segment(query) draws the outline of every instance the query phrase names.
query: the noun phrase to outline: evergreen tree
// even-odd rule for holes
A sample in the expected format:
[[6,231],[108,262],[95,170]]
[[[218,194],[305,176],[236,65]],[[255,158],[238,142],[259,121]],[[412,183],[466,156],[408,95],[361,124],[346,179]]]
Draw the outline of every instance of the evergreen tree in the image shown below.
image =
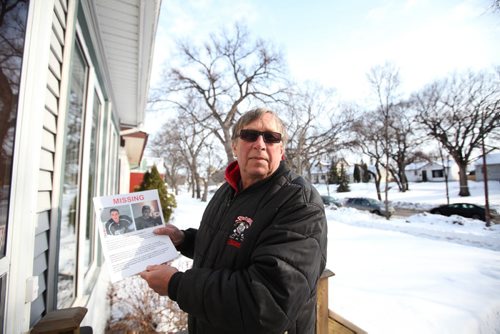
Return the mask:
[[337,169],[335,160],[333,159],[332,159],[329,172],[328,173],[328,184],[338,184],[339,182],[339,174]]
[[349,192],[350,190],[349,186],[349,182],[347,174],[344,168],[343,163],[341,166],[339,178],[339,185],[337,188],[337,192]]
[[157,189],[164,219],[166,223],[169,221],[172,214],[173,210],[176,206],[176,202],[174,194],[169,194],[166,188],[163,180],[157,169],[156,165],[152,165],[151,172],[145,172],[141,185],[135,191],[141,191]]
[[353,178],[354,182],[359,183],[361,180],[360,168],[359,164],[355,164],[353,174]]
[[361,164],[362,174],[362,182],[364,183],[368,183],[370,179],[370,173],[368,172],[368,168],[365,162]]

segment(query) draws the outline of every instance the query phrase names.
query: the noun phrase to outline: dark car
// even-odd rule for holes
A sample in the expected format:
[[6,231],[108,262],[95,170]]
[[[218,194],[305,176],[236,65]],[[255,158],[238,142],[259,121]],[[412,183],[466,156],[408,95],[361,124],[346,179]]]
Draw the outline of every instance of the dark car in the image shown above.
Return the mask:
[[[349,198],[345,201],[344,206],[354,208],[360,210],[365,210],[378,215],[385,216],[385,204],[382,202],[371,198],[359,197]],[[388,210],[388,216],[392,216],[395,211],[393,207],[389,205]]]
[[[485,208],[475,204],[467,203],[454,203],[447,205],[442,205],[431,209],[429,213],[443,215],[445,216],[458,215],[463,217],[477,219],[485,221]],[[497,214],[495,210],[490,210],[490,215],[494,218]]]
[[340,200],[331,196],[325,195],[321,195],[321,197],[325,206],[328,206],[333,205],[337,207],[343,206]]

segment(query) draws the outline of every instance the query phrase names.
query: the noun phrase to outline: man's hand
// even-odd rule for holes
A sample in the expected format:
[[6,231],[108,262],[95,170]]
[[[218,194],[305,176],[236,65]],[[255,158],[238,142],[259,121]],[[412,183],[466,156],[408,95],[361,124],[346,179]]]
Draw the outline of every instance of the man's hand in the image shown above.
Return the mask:
[[171,224],[166,224],[165,226],[161,227],[159,227],[153,230],[154,233],[160,235],[168,235],[174,245],[175,246],[179,246],[184,240],[184,236],[185,238],[184,232],[180,230],[175,226]]
[[160,295],[164,296],[168,296],[168,286],[171,278],[174,273],[178,272],[178,269],[167,264],[160,265],[153,265],[147,266],[146,270],[140,273],[140,277],[144,279],[148,283],[149,287]]

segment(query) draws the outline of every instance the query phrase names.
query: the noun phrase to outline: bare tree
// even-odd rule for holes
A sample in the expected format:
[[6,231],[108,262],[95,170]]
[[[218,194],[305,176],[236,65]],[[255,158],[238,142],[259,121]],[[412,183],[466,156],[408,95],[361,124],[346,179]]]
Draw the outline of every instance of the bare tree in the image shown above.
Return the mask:
[[165,169],[165,178],[170,187],[172,188],[176,195],[178,195],[180,182],[184,179],[181,171],[187,168],[185,161],[181,152],[181,148],[177,141],[179,137],[176,127],[164,126],[160,130],[154,137],[149,147],[149,149],[154,156],[163,158],[163,165]]
[[484,71],[476,73],[469,71],[461,75],[455,74],[447,79],[435,81],[414,96],[419,113],[418,117],[419,121],[425,128],[429,135],[441,143],[457,164],[459,168],[459,179],[460,187],[459,196],[469,196],[467,173],[467,167],[477,156],[483,142],[492,133],[499,130],[500,124],[500,83],[498,77]]
[[288,94],[286,109],[283,114],[287,122],[287,128],[289,139],[286,151],[287,159],[292,167],[297,173],[311,178],[310,169],[315,163],[319,163],[323,156],[329,156],[347,146],[351,140],[347,136],[353,117],[351,108],[338,109],[333,102],[333,91],[316,84],[310,82]]
[[386,218],[389,219],[388,201],[389,179],[389,169],[391,152],[390,151],[390,137],[389,126],[391,119],[391,112],[397,103],[399,98],[398,93],[400,82],[399,70],[392,64],[387,63],[381,66],[376,66],[371,69],[367,76],[370,84],[375,93],[378,105],[377,110],[381,115],[383,127],[383,147],[385,158],[385,164],[386,168],[385,177],[385,204]]
[[203,184],[203,193],[201,198],[202,202],[206,202],[208,199],[208,188],[214,174],[218,173],[222,169],[224,165],[224,160],[220,156],[217,151],[214,144],[209,140],[212,138],[207,138],[207,141],[202,150],[201,154],[201,158],[199,160],[200,170],[202,171],[200,174],[200,179]]
[[[189,182],[192,186],[192,196],[196,198],[201,198],[201,189],[199,169],[202,159],[201,153],[205,148],[207,144],[207,138],[213,135],[211,131],[204,126],[204,124],[200,123],[197,116],[203,111],[199,104],[197,99],[191,99],[184,105],[177,104],[176,109],[178,116],[175,120],[171,120],[165,123],[155,140],[156,148],[152,149],[157,152],[164,152],[168,150],[172,150],[174,155],[169,157],[177,159],[182,157],[184,167],[185,165],[189,172]],[[176,159],[175,163],[180,163]],[[163,137],[164,141],[160,141]]]
[[418,132],[417,120],[411,105],[408,101],[400,101],[391,108],[390,112],[388,125],[389,145],[390,145],[389,152],[390,159],[388,167],[386,166],[397,184],[400,191],[404,192],[410,189],[406,173],[406,167],[420,157],[422,153],[419,147],[424,139]]
[[492,4],[493,9],[497,11],[500,11],[500,0],[494,0]]
[[378,200],[382,200],[380,185],[384,175],[383,173],[384,159],[386,156],[386,151],[384,144],[383,120],[380,119],[381,117],[380,113],[376,112],[366,112],[368,113],[359,114],[359,116],[354,122],[351,128],[352,133],[355,140],[355,146],[364,154],[370,158],[370,163],[373,167],[366,170],[373,177]]
[[187,41],[178,43],[179,51],[179,57],[183,63],[179,66],[173,66],[166,69],[165,80],[155,91],[152,102],[168,101],[180,105],[186,105],[186,98],[192,98],[196,96],[204,106],[203,112],[190,115],[199,123],[203,123],[213,133],[224,147],[228,162],[234,160],[231,145],[231,137],[230,130],[241,108],[249,108],[250,104],[261,103],[269,103],[277,100],[283,89],[284,62],[281,54],[273,49],[269,44],[260,39],[252,41],[246,28],[236,24],[233,31],[229,32],[223,30],[217,34],[212,34],[207,42],[202,46],[194,45]]

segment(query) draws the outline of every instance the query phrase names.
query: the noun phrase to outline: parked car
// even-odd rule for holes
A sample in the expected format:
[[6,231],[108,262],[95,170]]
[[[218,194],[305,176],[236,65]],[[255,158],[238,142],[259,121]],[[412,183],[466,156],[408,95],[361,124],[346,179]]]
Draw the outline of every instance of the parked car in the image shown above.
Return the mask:
[[321,197],[325,206],[328,206],[333,205],[337,207],[341,207],[342,205],[341,200],[331,196],[325,195],[321,195]]
[[[445,216],[458,215],[463,217],[477,219],[485,221],[485,209],[484,207],[469,203],[454,203],[447,205],[442,205],[431,209],[429,213],[443,215]],[[499,215],[495,210],[490,209],[490,215],[493,220]]]
[[[354,198],[349,198],[345,201],[344,206],[349,207],[355,208],[361,210],[365,210],[378,215],[384,216],[386,215],[385,204],[382,202],[371,198],[359,197]],[[395,211],[394,209],[390,204],[388,209],[390,217]]]

